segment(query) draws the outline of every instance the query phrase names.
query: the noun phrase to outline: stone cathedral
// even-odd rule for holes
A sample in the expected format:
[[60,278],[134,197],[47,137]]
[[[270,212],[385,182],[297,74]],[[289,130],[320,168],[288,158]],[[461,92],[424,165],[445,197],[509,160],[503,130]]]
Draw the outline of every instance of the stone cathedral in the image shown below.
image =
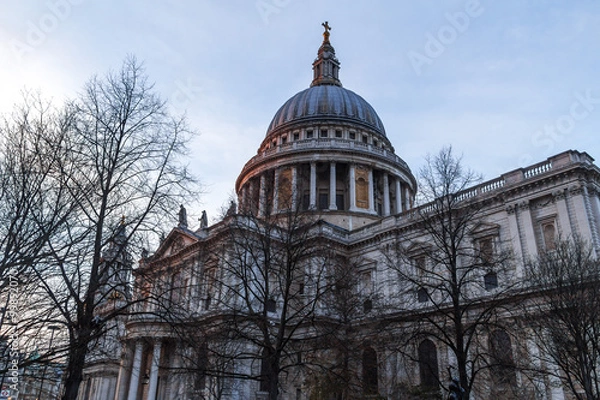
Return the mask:
[[[235,183],[237,198],[221,221],[209,227],[205,214],[197,227],[189,226],[183,205],[178,222],[155,251],[144,255],[137,265],[131,266],[133,290],[122,291],[137,301],[130,316],[119,319],[87,361],[79,398],[94,400],[221,399],[255,400],[268,399],[268,394],[265,340],[276,342],[280,333],[290,340],[272,348],[281,350],[278,398],[291,400],[447,398],[448,374],[456,364],[456,356],[440,336],[426,329],[416,335],[414,329],[436,312],[436,296],[391,267],[389,252],[399,241],[406,252],[396,267],[416,270],[434,262],[427,257],[427,248],[434,246],[421,217],[429,204],[416,204],[417,181],[388,138],[383,123],[372,106],[359,95],[341,85],[340,64],[330,40],[330,25],[324,24],[323,41],[312,65],[313,79],[308,88],[292,96],[276,112],[254,157],[246,163]],[[525,264],[539,253],[553,248],[558,237],[580,236],[598,250],[600,243],[600,171],[588,153],[571,150],[464,189],[458,195],[479,212],[465,242],[487,256],[493,253],[511,254],[502,267],[483,266],[478,276],[482,283],[471,287],[468,294],[484,303],[526,283]],[[312,296],[322,295],[301,317],[303,322],[280,327],[284,310],[292,309],[282,291],[271,289],[266,297],[256,294],[246,303],[240,284],[255,288],[281,284],[281,276],[254,277],[248,283],[239,278],[267,260],[230,239],[242,218],[257,250],[263,245],[259,224],[290,215],[311,220],[303,244],[322,250],[306,256],[303,271],[286,287],[310,303]],[[477,352],[510,364],[530,359],[548,372],[530,380],[515,367],[498,380],[489,371],[471,387],[472,399],[511,398],[561,400],[571,398],[555,376],[557,366],[537,358],[544,350],[526,325],[517,325],[512,314],[498,317],[497,328],[482,331],[477,337]],[[324,272],[330,256],[353,270],[347,280],[354,282],[358,306],[353,308],[346,325],[339,323],[341,311],[333,312],[324,289],[332,275]],[[217,333],[218,327],[258,304],[265,321],[264,332],[248,323],[247,332]],[[351,326],[343,340],[333,341],[316,326],[314,320],[324,326]],[[343,384],[328,376],[344,353]],[[245,266],[236,279],[226,274],[235,259]],[[239,257],[226,252],[237,246],[245,253]],[[124,301],[122,296],[113,296],[108,302]],[[236,356],[214,361],[228,352]],[[280,222],[277,239],[283,236]]]

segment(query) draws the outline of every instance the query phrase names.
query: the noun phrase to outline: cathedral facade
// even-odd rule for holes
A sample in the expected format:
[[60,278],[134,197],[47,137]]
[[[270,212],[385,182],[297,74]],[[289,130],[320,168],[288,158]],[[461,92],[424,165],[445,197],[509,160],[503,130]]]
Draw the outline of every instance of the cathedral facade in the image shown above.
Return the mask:
[[[314,66],[311,87],[292,96],[276,113],[255,156],[246,163],[235,184],[237,199],[219,222],[210,227],[204,217],[199,227],[189,227],[183,206],[179,222],[152,255],[145,253],[133,271],[134,283],[132,313],[117,322],[101,347],[106,351],[89,358],[80,398],[100,400],[210,399],[268,399],[275,386],[279,399],[403,399],[438,398],[449,389],[449,376],[456,377],[458,386],[468,386],[472,398],[569,399],[556,374],[558,367],[538,357],[544,350],[527,317],[528,264],[539,254],[553,249],[559,238],[580,237],[597,250],[600,245],[600,171],[587,153],[571,150],[456,191],[447,210],[443,200],[429,202],[415,201],[419,188],[411,169],[396,153],[374,108],[360,96],[342,86],[339,76],[340,64],[330,42],[328,24]],[[456,209],[462,222],[459,253],[448,253],[434,230],[447,227],[436,219]],[[458,287],[440,266],[454,269],[465,281],[454,307],[447,286]],[[463,336],[457,352],[456,321],[451,313],[461,309],[460,324],[469,332]],[[526,361],[545,372],[531,377],[517,367]],[[464,356],[467,368],[460,372],[459,359]]]

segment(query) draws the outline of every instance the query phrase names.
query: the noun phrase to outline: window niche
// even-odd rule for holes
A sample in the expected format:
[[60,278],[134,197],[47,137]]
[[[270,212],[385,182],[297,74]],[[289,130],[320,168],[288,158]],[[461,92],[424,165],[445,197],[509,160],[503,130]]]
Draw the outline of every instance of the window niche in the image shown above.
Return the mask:
[[426,288],[419,288],[417,291],[417,301],[420,303],[426,303],[429,299],[429,294]]
[[490,265],[493,263],[494,253],[494,242],[493,237],[489,236],[490,237],[485,237],[478,240],[478,250],[480,259],[482,264],[486,265]]
[[544,248],[544,250],[548,251],[552,251],[556,250],[556,240],[557,240],[555,219],[548,219],[540,222],[541,235]]
[[376,395],[378,392],[378,365],[377,354],[375,350],[371,347],[367,347],[363,350],[362,365],[362,374],[363,388],[364,394],[369,395]]
[[276,312],[277,308],[277,303],[275,299],[273,298],[269,298],[265,300],[265,310],[268,312]]
[[427,390],[437,390],[440,382],[438,362],[437,349],[434,343],[430,339],[425,339],[419,344],[418,351],[418,357],[419,371],[421,387]]
[[496,289],[498,286],[498,277],[496,272],[492,271],[490,271],[484,275],[484,284],[485,290],[490,291]]

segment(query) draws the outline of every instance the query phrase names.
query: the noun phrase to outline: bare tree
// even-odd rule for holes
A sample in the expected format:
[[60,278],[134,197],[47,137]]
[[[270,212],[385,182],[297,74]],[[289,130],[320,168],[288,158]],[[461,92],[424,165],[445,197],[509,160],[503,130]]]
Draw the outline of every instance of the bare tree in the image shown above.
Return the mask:
[[[60,232],[69,221],[75,207],[69,200],[65,188],[57,185],[56,173],[60,168],[61,158],[64,154],[59,148],[74,117],[70,109],[58,110],[35,94],[25,93],[23,105],[15,108],[13,113],[6,116],[0,129],[0,282],[0,337],[6,340],[0,365],[1,385],[6,383],[8,367],[15,361],[20,368],[25,368],[28,376],[35,376],[38,380],[48,364],[57,358],[53,350],[48,347],[48,342],[53,340],[54,330],[48,330],[47,326],[54,328],[52,308],[48,308],[47,313],[34,316],[32,310],[38,309],[46,299],[39,292],[39,278],[31,268],[47,258],[51,251],[45,244],[50,240],[55,241],[60,237]],[[39,323],[40,317],[49,323],[43,329]]]
[[[208,289],[218,287],[219,297],[214,294],[211,301],[219,302],[215,305],[229,315],[224,321],[223,329],[231,339],[245,344],[226,357],[259,365],[247,378],[260,381],[260,391],[267,393],[269,399],[276,400],[279,394],[281,374],[292,370],[302,363],[301,342],[315,339],[312,328],[319,314],[320,303],[330,288],[327,277],[331,266],[331,257],[323,240],[318,240],[319,226],[317,216],[311,212],[301,212],[299,207],[271,211],[268,197],[260,210],[270,210],[259,216],[249,211],[252,207],[242,210],[227,221],[228,235],[221,248],[219,271],[210,278],[215,284],[209,284]],[[294,202],[279,201],[280,205],[290,205]]]
[[[485,200],[471,196],[472,187],[481,180],[479,176],[463,167],[460,158],[455,157],[451,148],[447,146],[434,156],[429,156],[420,172],[420,206],[416,208],[415,219],[419,229],[413,236],[402,233],[397,237],[396,246],[384,252],[387,263],[397,274],[397,287],[401,302],[412,317],[405,321],[401,337],[405,337],[398,348],[419,365],[422,372],[421,383],[436,392],[443,381],[439,374],[437,361],[429,359],[432,350],[425,348],[414,352],[415,344],[430,339],[447,347],[455,360],[450,360],[467,399],[480,372],[490,367],[481,344],[485,334],[498,322],[497,313],[503,303],[504,294],[510,287],[510,278],[508,266],[510,256],[494,232],[484,232],[487,228],[481,212],[485,205]],[[498,276],[505,277],[505,285],[501,288],[498,283]],[[477,238],[477,230],[483,230],[484,236]],[[429,341],[429,346],[434,348],[433,342]]]
[[534,315],[530,322],[537,337],[537,342],[540,347],[539,360],[535,360],[537,365],[545,366],[545,372],[553,375],[562,381],[564,387],[569,389],[574,398],[582,400],[595,400],[600,398],[600,261],[592,246],[576,236],[575,238],[558,242],[553,249],[540,254],[536,260],[528,266],[528,278],[532,285],[531,301],[527,302],[529,310]]
[[371,283],[369,270],[369,279],[365,279],[365,272],[360,269],[364,262],[361,258],[351,259],[337,255],[332,261],[329,279],[331,286],[323,301],[326,318],[314,327],[319,331],[319,340],[310,343],[311,357],[305,361],[307,379],[311,388],[311,400],[327,400],[333,398],[343,400],[363,398],[365,394],[374,396],[378,390],[372,383],[366,383],[361,373],[365,372],[361,366],[365,346],[374,336],[373,328],[377,326],[376,319],[382,315],[377,306],[378,300]]
[[[57,130],[39,128],[24,143],[24,147],[35,147],[38,140],[48,145],[51,151],[43,152],[43,156],[58,155],[51,165],[49,190],[44,191],[44,212],[54,211],[47,204],[66,204],[69,208],[60,227],[40,223],[35,217],[28,219],[40,231],[41,239],[34,243],[43,247],[44,257],[29,266],[30,273],[36,277],[37,291],[45,300],[31,313],[43,317],[36,320],[37,325],[59,324],[62,328],[66,365],[63,399],[76,400],[86,357],[106,328],[109,320],[126,312],[130,303],[122,302],[109,313],[99,313],[99,307],[110,300],[115,300],[128,277],[127,251],[139,250],[144,239],[183,202],[195,194],[195,182],[181,162],[190,132],[184,119],[173,118],[168,112],[166,104],[154,93],[139,63],[134,58],[128,58],[119,72],[90,80],[78,99],[67,104],[64,109],[69,118],[59,122]],[[34,332],[37,326],[31,323],[26,329]]]

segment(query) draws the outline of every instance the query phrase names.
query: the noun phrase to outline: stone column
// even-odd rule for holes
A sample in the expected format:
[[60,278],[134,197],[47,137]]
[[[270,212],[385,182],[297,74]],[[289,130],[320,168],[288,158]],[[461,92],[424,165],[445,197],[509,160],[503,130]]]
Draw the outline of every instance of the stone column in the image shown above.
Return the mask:
[[356,186],[355,169],[355,165],[351,163],[349,170],[349,205],[350,203],[349,211],[357,211],[356,206]]
[[554,198],[556,203],[558,224],[557,228],[558,232],[561,236],[566,238],[572,235],[571,223],[569,214],[569,210],[566,201],[566,192],[561,190],[553,193]]
[[582,185],[581,187],[575,188],[570,190],[570,193],[572,201],[575,220],[573,225],[579,228],[579,235],[596,247],[598,242],[594,216],[591,211],[591,207],[587,187]]
[[409,188],[407,185],[404,190],[405,198],[405,210],[409,210],[411,208],[410,201],[410,193]]
[[135,350],[130,382],[128,396],[127,400],[137,400],[137,396],[139,381],[141,374],[141,367],[143,347],[143,341],[137,341],[135,345]]
[[390,199],[389,182],[388,173],[384,171],[383,178],[383,215],[385,216],[389,216],[390,214]]
[[161,346],[161,341],[157,340],[154,344],[151,367],[150,378],[148,390],[148,395],[147,400],[155,400],[156,398],[158,379],[159,366],[160,362]]
[[316,209],[316,192],[317,188],[316,181],[316,162],[311,162],[310,165],[310,199],[309,208],[312,209]]
[[298,207],[298,193],[297,172],[297,167],[295,164],[292,168],[292,180],[291,185],[292,185],[291,189],[292,193],[292,210],[297,210],[296,207]]
[[371,168],[369,169],[368,178],[369,179],[368,186],[369,206],[369,212],[374,213],[376,213],[375,209],[374,200],[374,190],[373,173],[373,169]]
[[123,354],[120,361],[120,365],[117,379],[117,383],[114,400],[125,400],[127,391],[127,381],[130,375],[132,356],[133,351],[129,343],[125,343],[123,347]]
[[396,197],[396,212],[399,213],[403,211],[402,202],[401,183],[399,178],[398,177],[395,179]]
[[[523,254],[522,243],[520,237],[520,231],[517,214],[518,210],[518,205],[508,205],[506,209],[508,223],[510,240],[512,244],[512,248],[516,259],[525,262],[525,259]],[[521,267],[522,263],[517,261],[516,266],[518,276],[522,276],[523,272]]]
[[276,168],[274,172],[274,178],[273,199],[273,213],[275,213],[279,210],[278,197],[279,183],[280,173],[280,169]]
[[336,163],[331,161],[330,166],[330,178],[329,197],[330,199],[329,210],[337,210],[336,199]]
[[266,179],[264,173],[260,175],[259,193],[259,197],[258,212],[259,216],[265,216],[266,214]]
[[519,204],[519,216],[522,223],[521,227],[523,231],[520,236],[524,239],[525,242],[523,246],[523,255],[526,260],[528,256],[533,256],[537,255],[537,249],[536,238],[533,224],[530,211],[530,205],[528,201],[525,201]]

